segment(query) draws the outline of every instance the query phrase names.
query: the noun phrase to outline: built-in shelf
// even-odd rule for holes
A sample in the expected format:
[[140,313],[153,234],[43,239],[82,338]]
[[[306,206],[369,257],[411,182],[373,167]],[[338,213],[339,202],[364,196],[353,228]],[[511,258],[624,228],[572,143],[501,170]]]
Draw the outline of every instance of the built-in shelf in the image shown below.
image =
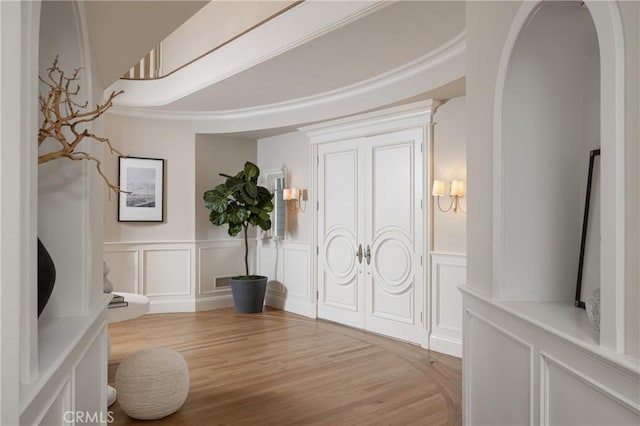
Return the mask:
[[[21,413],[25,410],[44,387],[69,359],[74,350],[83,349],[79,343],[84,339],[97,333],[103,324],[103,321],[97,321],[98,317],[104,314],[104,324],[106,321],[106,308],[111,299],[111,295],[102,295],[99,300],[94,311],[84,316],[62,317],[50,317],[38,319],[38,374],[33,382],[26,384],[22,384],[20,389]],[[91,328],[95,328],[95,333],[91,332]]]
[[521,319],[545,332],[553,335],[566,343],[576,346],[628,370],[635,371],[640,370],[640,360],[632,357],[605,349],[600,345],[598,332],[594,330],[589,321],[585,310],[574,306],[568,302],[528,302],[502,301],[490,298],[479,293],[470,286],[462,286],[458,288],[465,294],[481,300],[501,310]]

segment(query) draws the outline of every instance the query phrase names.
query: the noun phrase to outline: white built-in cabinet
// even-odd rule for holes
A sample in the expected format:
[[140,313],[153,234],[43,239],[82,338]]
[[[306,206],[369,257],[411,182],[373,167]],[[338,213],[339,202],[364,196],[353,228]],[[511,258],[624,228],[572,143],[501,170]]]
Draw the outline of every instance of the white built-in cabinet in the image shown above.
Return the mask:
[[[0,9],[2,46],[1,55],[2,68],[0,120],[2,124],[0,166],[0,193],[2,198],[0,266],[0,379],[0,425],[49,425],[106,424],[108,420],[106,403],[107,353],[106,307],[110,298],[102,293],[102,210],[103,182],[92,167],[83,163],[60,160],[37,166],[38,78],[58,53],[64,70],[82,67],[82,91],[90,105],[95,104],[92,89],[91,61],[86,57],[82,4],[74,2],[1,2]],[[37,312],[37,237],[41,238],[55,262],[57,273],[56,283],[49,303],[38,319]],[[87,152],[101,157],[100,152],[85,146]]]
[[[524,2],[513,20],[499,66],[494,113],[493,236],[493,286],[491,295],[478,291],[471,275],[469,285],[463,286],[464,333],[463,350],[464,424],[538,425],[640,425],[640,360],[625,354],[625,285],[635,285],[625,280],[624,154],[624,42],[621,16],[616,2]],[[574,305],[589,151],[600,147],[601,157],[594,180],[596,190],[602,188],[599,199],[592,200],[592,220],[600,221],[588,229],[592,236],[587,259],[590,284],[601,289],[600,332],[593,329],[584,310]],[[590,291],[580,295],[586,301]],[[475,214],[470,202],[469,215]]]
[[428,132],[433,101],[424,101],[312,126],[301,129],[309,135],[312,144],[316,172],[313,192],[315,205],[313,273],[317,290],[317,317],[399,339],[427,346],[429,293],[427,269],[429,204],[424,191],[429,172],[428,154],[429,150]]

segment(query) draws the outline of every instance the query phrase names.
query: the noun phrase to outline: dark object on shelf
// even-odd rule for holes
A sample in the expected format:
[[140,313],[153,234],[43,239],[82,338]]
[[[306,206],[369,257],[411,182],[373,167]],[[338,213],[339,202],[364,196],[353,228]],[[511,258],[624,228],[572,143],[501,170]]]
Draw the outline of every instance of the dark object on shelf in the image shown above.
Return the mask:
[[232,277],[230,281],[231,285],[235,309],[237,313],[262,313],[267,283],[267,277],[261,276],[243,276],[241,277]]
[[109,309],[114,308],[126,307],[128,306],[128,302],[126,301],[118,301],[116,302],[110,302],[108,306]]
[[54,263],[50,255],[38,237],[37,263],[38,261],[38,318],[46,306],[46,305],[52,293],[54,287],[56,276],[56,272]]
[[112,294],[112,299],[109,304],[119,302],[123,302],[125,301],[124,296],[116,294]]
[[574,306],[585,309],[585,302],[581,301],[581,291],[585,249],[587,234],[591,194],[593,173],[595,156],[600,156],[600,148],[590,151],[589,167],[584,212],[579,260],[576,291]]

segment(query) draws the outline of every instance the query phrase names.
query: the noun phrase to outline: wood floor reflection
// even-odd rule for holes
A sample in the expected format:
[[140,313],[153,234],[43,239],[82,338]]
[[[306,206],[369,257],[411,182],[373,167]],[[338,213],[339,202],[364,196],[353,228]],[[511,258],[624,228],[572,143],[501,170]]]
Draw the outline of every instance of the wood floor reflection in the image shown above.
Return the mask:
[[185,404],[178,412],[161,420],[141,422],[129,418],[116,403],[110,407],[117,425],[139,424],[190,425],[461,425],[461,361],[456,358],[425,350],[419,347],[323,321],[316,321],[278,310],[267,310],[261,314],[238,315],[231,308],[195,313],[151,314],[129,321],[109,325],[111,348],[109,367],[109,382],[113,386],[117,367],[127,355],[139,349],[153,347],[168,347],[181,353],[188,363],[191,383],[189,395]]

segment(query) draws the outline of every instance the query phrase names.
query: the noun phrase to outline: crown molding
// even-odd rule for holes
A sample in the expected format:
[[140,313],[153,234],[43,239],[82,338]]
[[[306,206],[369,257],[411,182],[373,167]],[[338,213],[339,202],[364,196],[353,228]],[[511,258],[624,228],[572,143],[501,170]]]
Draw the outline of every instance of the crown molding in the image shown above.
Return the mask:
[[125,91],[113,101],[114,106],[139,107],[154,107],[166,105],[221,81],[270,59],[361,18],[393,3],[385,1],[372,1],[338,2],[331,8],[327,8],[322,2],[306,1],[252,30],[232,42],[176,71],[161,78],[150,80],[118,80],[105,90],[105,96],[114,91]]
[[347,138],[352,138],[374,133],[389,131],[399,128],[404,128],[414,126],[423,126],[429,123],[431,114],[440,105],[441,101],[431,99],[362,114],[303,127],[297,129],[309,136],[311,144],[324,143]]
[[[115,106],[109,110],[108,114],[155,119],[192,121],[205,132],[210,128],[215,131],[216,126],[221,125],[224,131],[233,131],[274,127],[323,120],[354,113],[392,103],[424,92],[464,76],[464,60],[466,48],[466,35],[464,31],[433,51],[404,65],[374,77],[341,88],[310,96],[271,104],[232,110],[214,111],[169,111],[146,108]],[[269,126],[264,123],[279,115],[287,115],[293,121],[286,123],[282,120]],[[359,109],[351,111],[344,111],[344,105],[357,102]],[[325,110],[321,117],[313,112],[323,108],[335,111],[332,117]],[[240,129],[231,129],[237,121]],[[305,119],[302,115],[310,117]]]

